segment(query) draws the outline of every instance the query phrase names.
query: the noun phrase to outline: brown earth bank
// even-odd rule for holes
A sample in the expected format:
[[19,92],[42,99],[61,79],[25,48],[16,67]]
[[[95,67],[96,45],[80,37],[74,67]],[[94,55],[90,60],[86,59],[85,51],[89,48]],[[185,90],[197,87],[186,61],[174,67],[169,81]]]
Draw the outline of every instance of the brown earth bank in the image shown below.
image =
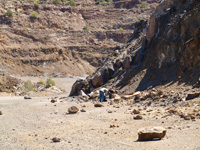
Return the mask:
[[[26,1],[9,0],[7,1],[1,1],[0,6],[0,53],[1,57],[0,64],[0,70],[7,73],[22,75],[50,75],[55,72],[64,75],[71,75],[92,74],[96,69],[104,63],[106,57],[129,40],[137,28],[136,26],[138,21],[143,20],[147,22],[151,13],[154,11],[159,1],[152,0],[144,1],[139,0],[135,1],[128,1],[120,2],[115,0],[113,4],[108,2],[97,4],[94,0],[82,1],[76,1],[76,7],[71,7],[69,3],[54,3],[51,1],[42,1],[38,2],[38,7],[35,6],[33,1],[26,0]],[[13,12],[13,16],[9,16],[6,12],[9,10]],[[39,15],[34,18],[32,14],[34,11]]]

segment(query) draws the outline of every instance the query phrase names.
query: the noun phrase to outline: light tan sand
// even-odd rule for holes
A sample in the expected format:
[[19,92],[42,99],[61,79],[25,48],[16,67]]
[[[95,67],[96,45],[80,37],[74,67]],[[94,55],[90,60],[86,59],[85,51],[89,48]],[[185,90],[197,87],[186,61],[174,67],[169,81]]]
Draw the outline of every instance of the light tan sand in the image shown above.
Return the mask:
[[[49,97],[35,97],[30,100],[24,100],[23,97],[14,97],[9,96],[5,97],[0,97],[0,110],[4,113],[0,117],[0,150],[70,150],[149,150],[200,150],[200,119],[193,121],[186,121],[176,115],[164,118],[161,117],[165,115],[161,113],[155,116],[157,108],[150,108],[154,110],[151,112],[142,111],[143,120],[133,120],[133,116],[130,112],[135,108],[120,103],[120,108],[115,108],[111,105],[104,103],[105,107],[97,108],[94,107],[92,102],[84,103],[67,102],[73,98],[67,98],[68,101],[64,101],[60,100],[56,103],[51,103]],[[144,127],[148,127],[149,126],[163,126],[167,128],[167,134],[165,138],[159,141],[139,142],[137,140],[137,130]],[[66,113],[68,108],[73,105],[77,106],[80,109],[85,108],[86,112],[79,112],[76,114],[70,115]],[[70,89],[70,87],[74,81],[69,79],[68,84],[61,82],[62,84],[67,85],[65,89]],[[61,142],[55,143],[50,140],[54,137],[61,138]],[[120,126],[114,128],[110,128],[110,125]],[[161,112],[165,112],[163,108],[160,108]],[[112,110],[112,113],[108,113],[108,110]],[[169,126],[172,129],[168,129]],[[82,107],[84,105],[87,107]]]

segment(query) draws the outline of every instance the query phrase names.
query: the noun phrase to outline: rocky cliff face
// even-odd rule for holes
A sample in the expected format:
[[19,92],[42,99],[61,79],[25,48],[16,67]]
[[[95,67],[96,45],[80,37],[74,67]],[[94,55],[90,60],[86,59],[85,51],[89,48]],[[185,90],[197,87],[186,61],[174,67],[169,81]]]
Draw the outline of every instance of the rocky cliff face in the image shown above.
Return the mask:
[[77,95],[76,90],[82,88],[85,92],[89,92],[98,87],[103,85],[107,87],[119,89],[121,92],[126,93],[132,92],[135,90],[143,90],[161,85],[165,85],[169,83],[171,85],[176,82],[180,84],[191,85],[194,87],[199,87],[200,83],[199,79],[200,75],[200,44],[199,46],[200,38],[200,2],[197,0],[186,0],[182,1],[178,0],[163,0],[152,15],[151,15],[148,27],[144,26],[140,23],[137,30],[132,37],[130,42],[121,49],[118,54],[109,59],[106,64],[102,67],[92,76],[87,79],[83,85],[80,80],[78,85],[77,83],[72,87],[71,95]]
[[[14,74],[27,75],[50,75],[54,74],[67,75],[71,75],[92,74],[96,69],[98,67],[102,65],[106,57],[129,40],[135,29],[135,26],[139,20],[148,20],[149,16],[155,9],[158,2],[156,0],[140,1],[123,1],[125,2],[115,1],[112,4],[107,2],[98,4],[93,0],[76,1],[76,7],[72,8],[68,3],[54,3],[51,1],[38,1],[39,7],[35,7],[33,1],[29,0],[24,1],[12,0],[0,2],[0,53],[1,57],[0,62],[0,71],[7,72]],[[9,16],[6,12],[10,9],[13,13],[13,16]],[[37,12],[37,14],[34,18],[33,12]]]
[[[189,0],[182,1],[174,0],[164,2],[159,6],[157,8],[155,12],[151,17],[151,19],[147,34],[148,43],[146,61],[146,65],[148,69],[145,76],[149,78],[153,81],[155,85],[163,84],[169,82],[174,81],[184,82],[188,84],[196,85],[199,81],[200,73],[199,66],[200,68],[200,44],[199,46],[200,38],[200,2],[196,0],[189,1]],[[142,84],[140,88],[145,87]]]

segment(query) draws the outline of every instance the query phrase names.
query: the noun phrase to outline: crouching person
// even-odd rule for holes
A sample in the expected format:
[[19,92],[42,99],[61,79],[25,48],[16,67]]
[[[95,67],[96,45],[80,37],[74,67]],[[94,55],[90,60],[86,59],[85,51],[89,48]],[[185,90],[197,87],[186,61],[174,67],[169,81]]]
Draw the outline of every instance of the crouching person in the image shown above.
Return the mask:
[[101,88],[99,92],[99,96],[100,102],[102,102],[106,101],[106,99],[105,95],[107,94],[108,90],[107,88]]

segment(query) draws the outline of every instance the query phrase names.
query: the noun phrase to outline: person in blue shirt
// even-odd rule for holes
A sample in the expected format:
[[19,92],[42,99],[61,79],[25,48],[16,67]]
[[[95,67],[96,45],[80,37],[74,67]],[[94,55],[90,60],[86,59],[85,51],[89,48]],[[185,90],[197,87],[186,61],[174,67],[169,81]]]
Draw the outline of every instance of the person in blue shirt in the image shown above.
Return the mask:
[[106,99],[105,95],[107,94],[108,90],[107,88],[101,88],[99,92],[99,98],[100,102],[102,102],[106,101]]

